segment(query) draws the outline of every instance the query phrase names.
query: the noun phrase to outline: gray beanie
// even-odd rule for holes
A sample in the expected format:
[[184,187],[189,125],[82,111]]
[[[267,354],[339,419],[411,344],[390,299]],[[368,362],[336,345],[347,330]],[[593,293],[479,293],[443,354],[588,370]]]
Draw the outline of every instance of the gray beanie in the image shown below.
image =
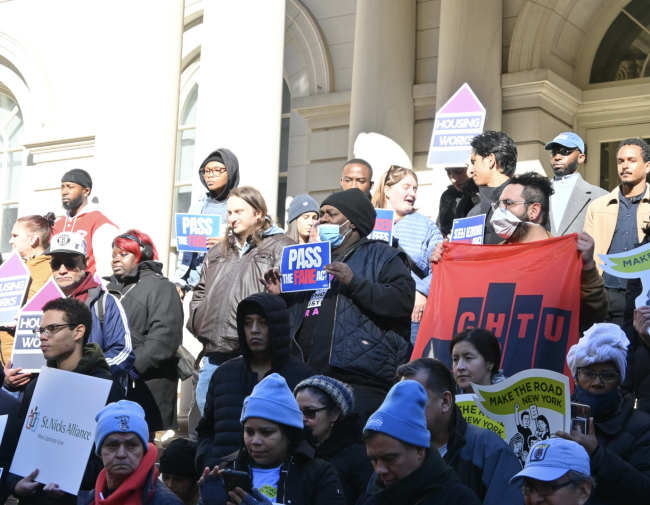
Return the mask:
[[319,213],[320,207],[316,201],[312,197],[307,194],[303,194],[295,197],[291,202],[288,213],[288,222],[290,223],[302,215],[308,212],[314,212]]

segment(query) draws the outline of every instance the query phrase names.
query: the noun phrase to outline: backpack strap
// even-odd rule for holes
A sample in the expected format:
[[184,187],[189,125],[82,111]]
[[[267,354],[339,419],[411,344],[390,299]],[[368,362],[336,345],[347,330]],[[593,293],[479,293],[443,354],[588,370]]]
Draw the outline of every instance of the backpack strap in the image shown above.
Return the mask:
[[103,321],[105,316],[106,310],[106,299],[108,295],[107,291],[102,291],[100,298],[95,305],[96,309],[96,314],[100,322],[100,326],[103,331]]

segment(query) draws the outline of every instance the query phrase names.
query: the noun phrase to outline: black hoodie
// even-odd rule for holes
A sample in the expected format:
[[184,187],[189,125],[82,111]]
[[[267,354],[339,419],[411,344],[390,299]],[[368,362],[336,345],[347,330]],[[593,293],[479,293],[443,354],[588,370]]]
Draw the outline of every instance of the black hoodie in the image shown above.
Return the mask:
[[299,382],[314,375],[314,370],[301,360],[290,356],[289,313],[282,298],[268,293],[257,293],[242,300],[237,309],[237,323],[240,347],[242,356],[230,360],[218,367],[211,379],[207,393],[204,414],[197,427],[198,443],[196,462],[197,471],[202,472],[205,467],[211,468],[221,463],[222,459],[241,448],[243,428],[240,422],[241,410],[245,398],[251,394],[254,387],[261,379],[251,370],[250,363],[252,354],[246,343],[243,321],[246,313],[245,309],[251,305],[256,305],[267,320],[271,339],[272,357],[272,368],[265,374],[277,373],[283,377],[292,391]]
[[221,159],[227,170],[228,181],[224,190],[219,195],[215,195],[209,190],[204,177],[200,171],[199,175],[201,182],[208,191],[206,194],[209,199],[218,202],[222,202],[226,200],[231,190],[239,186],[239,165],[237,157],[229,149],[223,148],[219,148],[211,153],[201,164],[200,169],[204,169],[207,164],[211,161],[219,161],[218,157]]

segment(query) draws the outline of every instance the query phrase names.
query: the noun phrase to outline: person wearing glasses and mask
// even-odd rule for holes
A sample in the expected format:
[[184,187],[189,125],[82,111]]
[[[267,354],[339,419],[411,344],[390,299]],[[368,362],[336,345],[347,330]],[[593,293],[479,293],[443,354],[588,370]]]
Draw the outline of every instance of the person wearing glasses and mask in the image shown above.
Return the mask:
[[[60,298],[48,302],[43,308],[43,315],[40,328],[33,330],[36,337],[40,338],[42,355],[47,361],[47,366],[71,372],[90,376],[113,382],[106,404],[124,399],[124,390],[114,379],[110,372],[110,368],[98,344],[88,342],[92,326],[92,314],[86,304],[73,298]],[[77,503],[77,497],[63,492],[58,487],[57,483],[50,483],[44,486],[36,481],[39,469],[35,470],[24,478],[10,473],[7,480],[11,494],[25,502],[40,504],[72,505]],[[95,482],[103,466],[100,457],[93,452],[89,456],[88,463],[81,482],[80,491],[87,491],[95,488]],[[21,403],[18,425],[23,427],[38,379],[38,376],[27,385]]]
[[567,363],[575,379],[575,393],[572,401],[590,406],[591,412],[587,433],[573,430],[569,433],[557,432],[558,436],[578,443],[588,452],[590,459],[591,474],[596,480],[596,486],[589,503],[599,504],[612,503],[645,503],[650,495],[650,414],[635,409],[635,398],[631,395],[622,396],[619,388],[625,379],[627,350],[629,342],[624,332],[615,324],[603,323],[595,325],[585,333],[583,338],[568,351]]
[[318,445],[318,453],[325,457],[337,470],[348,505],[354,505],[359,497],[365,492],[374,471],[362,439],[363,425],[359,416],[354,411],[354,392],[350,386],[330,377],[319,375],[302,381],[293,391],[304,418],[305,425],[310,427]]
[[201,474],[206,467],[212,468],[222,463],[226,457],[240,450],[243,430],[240,420],[241,411],[245,398],[250,395],[257,384],[272,373],[276,373],[285,379],[289,387],[293,389],[302,381],[315,374],[314,370],[300,359],[290,356],[289,313],[282,298],[269,293],[256,293],[242,300],[237,307],[237,329],[242,356],[227,361],[217,368],[212,377],[207,391],[205,409],[197,427],[198,444],[196,460],[196,469]]
[[[589,497],[593,495],[594,480],[591,476],[589,457],[584,449],[577,443],[561,439],[552,439],[537,443],[531,450],[523,470],[509,480],[511,485],[518,485],[524,496],[524,505],[584,505],[588,499],[590,504],[595,502]],[[607,503],[627,503],[624,501],[615,500]]]
[[[513,176],[504,188],[497,202],[493,204],[494,213],[491,218],[491,223],[495,231],[502,240],[501,244],[511,244],[532,242],[553,237],[544,227],[548,221],[549,207],[549,200],[553,190],[550,179],[534,172],[527,172]],[[603,322],[607,314],[608,302],[603,280],[599,274],[594,259],[594,241],[587,232],[578,233],[577,250],[582,256],[580,322],[581,328],[587,328],[596,323]],[[436,246],[431,255],[431,262],[437,262],[442,258],[443,248],[441,244]]]
[[[198,172],[201,183],[208,190],[205,196],[191,205],[187,213],[192,214],[200,214],[219,215],[221,220],[221,230],[225,229],[227,222],[227,198],[231,191],[239,186],[239,165],[237,157],[229,149],[221,148],[212,152],[202,163]],[[194,288],[198,282],[205,253],[193,252],[179,252],[177,267],[174,280],[179,296],[183,299],[186,292]],[[207,239],[208,247],[212,247],[220,241],[222,237],[212,237]]]
[[559,133],[551,142],[545,144],[545,150],[549,152],[551,167],[554,173],[552,184],[555,192],[550,198],[549,220],[546,227],[555,236],[562,236],[583,231],[588,206],[597,198],[607,194],[606,190],[588,183],[584,180],[578,170],[586,159],[584,142],[577,134],[569,132]]

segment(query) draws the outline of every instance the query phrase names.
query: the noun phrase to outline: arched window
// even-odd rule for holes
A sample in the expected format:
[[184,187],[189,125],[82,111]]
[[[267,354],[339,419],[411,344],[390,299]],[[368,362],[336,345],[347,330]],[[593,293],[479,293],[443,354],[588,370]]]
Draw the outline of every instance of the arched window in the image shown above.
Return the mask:
[[600,44],[593,62],[590,79],[591,84],[650,77],[650,2],[646,0],[631,0],[621,11],[607,31]]
[[0,251],[8,253],[12,247],[8,244],[13,226],[18,216],[18,207],[20,176],[20,169],[22,165],[22,148],[18,142],[20,136],[23,132],[24,126],[22,114],[17,103],[7,95],[0,93],[0,195],[1,201],[0,212],[1,218],[0,241]]
[[291,93],[289,87],[283,78],[282,114],[281,125],[280,154],[279,161],[279,176],[277,206],[277,215],[280,225],[284,226],[286,207],[288,169],[289,145],[290,118],[291,98]]
[[[179,118],[178,135],[177,156],[175,174],[173,205],[173,213],[186,213],[191,205],[192,181],[194,162],[194,156],[197,110],[198,84],[195,84],[188,97],[184,105]],[[175,244],[175,228],[172,224],[172,238]]]

